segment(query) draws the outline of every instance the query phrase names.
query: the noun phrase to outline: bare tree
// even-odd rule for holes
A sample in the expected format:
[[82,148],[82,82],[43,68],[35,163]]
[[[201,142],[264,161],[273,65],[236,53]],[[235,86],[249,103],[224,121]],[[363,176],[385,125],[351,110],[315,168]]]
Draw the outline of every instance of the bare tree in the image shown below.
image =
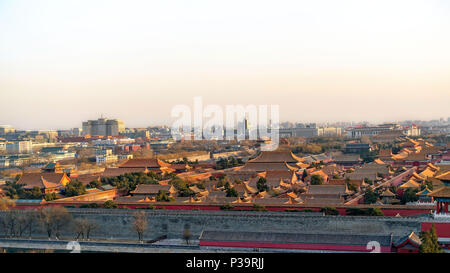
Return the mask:
[[188,226],[185,226],[183,233],[183,237],[185,240],[187,245],[188,244],[189,246],[190,240],[192,236],[190,229]]
[[71,216],[68,212],[66,208],[62,207],[45,207],[40,210],[39,218],[42,225],[43,225],[44,229],[47,233],[49,240],[54,232],[56,239],[59,239],[61,229],[65,226],[69,224],[71,220]]
[[54,207],[54,221],[53,219],[56,239],[59,239],[60,235],[60,232],[63,227],[69,224],[72,219],[71,215],[69,213],[66,208],[62,207]]
[[76,235],[77,235],[76,239],[80,239],[80,235],[82,239],[86,239],[89,240],[90,234],[91,232],[97,228],[98,228],[98,224],[94,222],[89,221],[87,218],[77,218],[79,219],[75,219],[75,227]]
[[132,229],[137,232],[139,240],[142,244],[143,236],[144,232],[146,231],[148,222],[147,220],[146,213],[143,211],[137,211],[139,212],[135,212],[133,215],[134,220],[132,224]]
[[36,211],[34,210],[30,211],[28,211],[27,215],[26,213],[25,225],[28,231],[28,237],[31,238],[33,232],[38,223],[38,215]]
[[2,227],[4,232],[4,236],[7,237],[15,237],[17,232],[18,212],[14,210],[8,210],[4,215],[1,222]]
[[90,236],[91,232],[98,228],[99,226],[96,222],[92,222],[88,221],[86,227],[86,239],[89,240],[90,238]]
[[43,207],[45,208],[41,208],[39,212],[39,218],[41,225],[42,223],[43,228],[46,232],[48,236],[49,241],[53,232],[53,225],[52,208],[50,207]]

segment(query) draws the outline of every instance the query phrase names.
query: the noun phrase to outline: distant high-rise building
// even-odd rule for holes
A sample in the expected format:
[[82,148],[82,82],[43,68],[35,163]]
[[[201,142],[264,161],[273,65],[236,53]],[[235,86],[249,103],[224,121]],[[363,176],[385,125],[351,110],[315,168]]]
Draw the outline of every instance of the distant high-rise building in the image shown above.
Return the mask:
[[15,131],[15,129],[8,125],[0,125],[0,135],[5,135],[10,133],[14,133]]
[[82,131],[83,135],[104,136],[117,136],[121,133],[125,131],[125,125],[123,121],[115,119],[109,119],[101,118],[97,120],[90,120],[82,123]]

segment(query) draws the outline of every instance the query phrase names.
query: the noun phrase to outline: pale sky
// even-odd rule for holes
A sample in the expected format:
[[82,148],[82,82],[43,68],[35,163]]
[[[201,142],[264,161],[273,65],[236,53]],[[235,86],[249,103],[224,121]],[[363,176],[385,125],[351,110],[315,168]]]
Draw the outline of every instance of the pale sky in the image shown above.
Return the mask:
[[98,118],[102,114],[108,117],[122,119],[128,128],[160,124],[171,125],[171,108],[177,104],[193,105],[194,96],[202,96],[204,104],[279,104],[280,120],[306,122],[360,121],[365,120],[376,122],[416,119],[424,120],[450,116],[450,0],[435,0],[320,1],[204,0],[117,1],[109,0],[0,0],[0,124],[8,124],[20,129],[50,129],[80,127],[83,120]]

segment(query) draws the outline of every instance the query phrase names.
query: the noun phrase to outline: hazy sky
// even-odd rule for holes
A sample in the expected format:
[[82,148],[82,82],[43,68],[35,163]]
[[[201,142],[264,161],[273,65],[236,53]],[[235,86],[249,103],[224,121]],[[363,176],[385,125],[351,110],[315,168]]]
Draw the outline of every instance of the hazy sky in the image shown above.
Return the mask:
[[202,96],[205,104],[280,104],[280,120],[321,122],[343,120],[354,121],[367,120],[377,122],[410,119],[431,119],[450,116],[450,0],[328,1],[264,1],[162,0],[158,1],[38,0],[0,0],[0,124],[8,124],[21,129],[48,129],[80,127],[82,120],[98,118],[102,113],[108,117],[122,119],[130,127],[170,123],[170,111],[175,104],[193,105],[193,96]]

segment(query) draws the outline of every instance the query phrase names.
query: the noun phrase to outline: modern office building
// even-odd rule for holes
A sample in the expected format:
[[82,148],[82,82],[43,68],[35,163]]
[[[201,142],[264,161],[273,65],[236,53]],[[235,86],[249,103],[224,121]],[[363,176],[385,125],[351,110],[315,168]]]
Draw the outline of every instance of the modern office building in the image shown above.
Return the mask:
[[102,136],[117,136],[121,133],[125,131],[125,125],[123,121],[115,119],[109,119],[101,118],[97,120],[90,120],[82,123],[82,131],[83,135]]

